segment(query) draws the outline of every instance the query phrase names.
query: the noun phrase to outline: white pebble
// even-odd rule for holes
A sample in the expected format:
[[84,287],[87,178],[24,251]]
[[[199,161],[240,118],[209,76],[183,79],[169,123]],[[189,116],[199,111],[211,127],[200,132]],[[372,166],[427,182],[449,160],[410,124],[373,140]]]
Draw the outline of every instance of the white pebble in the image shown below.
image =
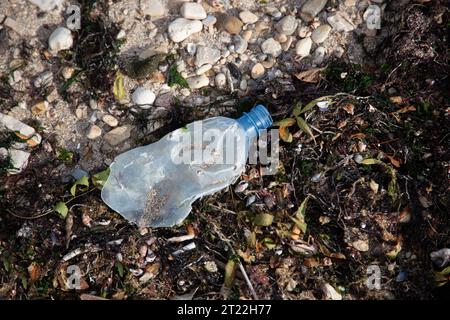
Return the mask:
[[48,40],[49,48],[53,53],[56,53],[62,50],[66,50],[71,48],[73,44],[73,40],[72,35],[70,30],[64,27],[59,27],[53,31]]

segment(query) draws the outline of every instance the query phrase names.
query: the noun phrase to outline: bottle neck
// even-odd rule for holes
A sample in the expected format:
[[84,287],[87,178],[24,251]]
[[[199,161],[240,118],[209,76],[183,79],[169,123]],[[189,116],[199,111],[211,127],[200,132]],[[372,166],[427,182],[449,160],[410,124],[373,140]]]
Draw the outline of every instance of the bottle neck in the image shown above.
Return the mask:
[[249,113],[245,113],[241,117],[236,120],[241,127],[243,128],[246,133],[248,140],[251,141],[259,136],[260,130],[267,129],[272,125],[273,121],[268,110],[262,105],[258,105],[252,109]]

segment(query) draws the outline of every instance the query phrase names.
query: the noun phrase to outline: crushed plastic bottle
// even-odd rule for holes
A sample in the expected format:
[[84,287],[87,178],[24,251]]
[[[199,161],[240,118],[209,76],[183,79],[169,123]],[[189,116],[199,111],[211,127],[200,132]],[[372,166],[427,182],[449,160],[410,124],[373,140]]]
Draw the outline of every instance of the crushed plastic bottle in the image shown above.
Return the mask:
[[268,128],[272,125],[272,119],[267,109],[263,105],[258,105],[238,119],[216,117],[191,123],[168,134],[155,143],[130,150],[116,157],[110,167],[110,175],[102,190],[102,199],[110,207],[131,222],[140,226],[153,227],[169,227],[181,223],[190,213],[192,203],[197,199],[225,188],[236,181],[245,169],[250,146],[257,138],[260,130]]

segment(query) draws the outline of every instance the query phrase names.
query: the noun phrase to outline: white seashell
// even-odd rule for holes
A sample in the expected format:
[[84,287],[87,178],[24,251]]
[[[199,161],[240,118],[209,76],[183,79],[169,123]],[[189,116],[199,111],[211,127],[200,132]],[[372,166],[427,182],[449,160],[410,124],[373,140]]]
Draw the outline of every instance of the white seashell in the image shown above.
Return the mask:
[[52,34],[50,36],[48,42],[50,50],[54,53],[58,53],[57,52],[62,50],[66,50],[72,47],[73,43],[73,38],[70,30],[64,27],[58,27],[58,28],[54,30]]
[[132,95],[132,99],[135,104],[140,106],[142,108],[149,108],[151,104],[152,105],[156,98],[156,95],[150,90],[146,89],[142,87],[138,87],[133,93]]

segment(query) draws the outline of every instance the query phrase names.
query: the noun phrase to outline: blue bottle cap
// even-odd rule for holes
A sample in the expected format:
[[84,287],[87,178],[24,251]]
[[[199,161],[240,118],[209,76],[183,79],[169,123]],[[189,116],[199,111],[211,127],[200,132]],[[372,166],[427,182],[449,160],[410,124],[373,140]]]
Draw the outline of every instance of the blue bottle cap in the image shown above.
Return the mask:
[[249,138],[257,137],[259,134],[259,130],[266,129],[272,125],[273,121],[269,112],[265,106],[261,105],[256,105],[249,113],[245,113],[241,117],[237,119],[237,122],[243,127],[247,134]]

